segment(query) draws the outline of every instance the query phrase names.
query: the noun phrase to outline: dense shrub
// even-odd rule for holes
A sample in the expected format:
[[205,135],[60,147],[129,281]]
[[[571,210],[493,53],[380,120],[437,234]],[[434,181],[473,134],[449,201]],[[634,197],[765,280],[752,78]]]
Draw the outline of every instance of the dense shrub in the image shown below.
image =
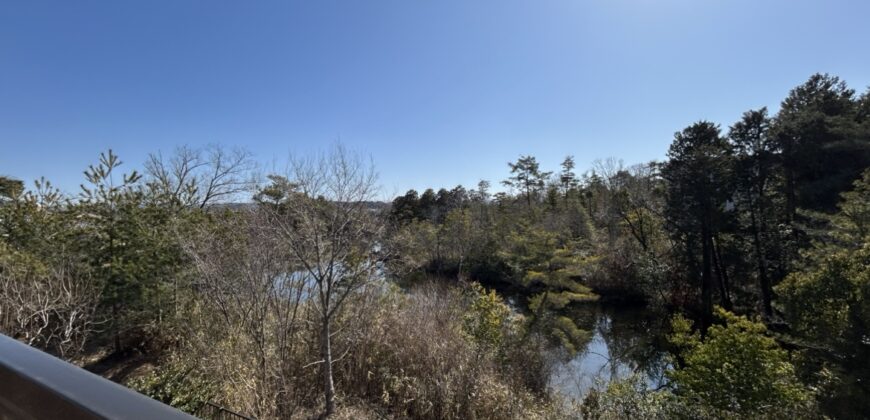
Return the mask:
[[809,417],[814,410],[814,398],[809,389],[799,382],[787,355],[767,333],[766,327],[762,324],[717,308],[717,315],[725,325],[711,325],[703,339],[698,331],[691,332],[690,322],[679,315],[674,319],[672,341],[680,350],[683,366],[673,371],[669,375],[676,385],[676,393],[691,404],[712,408],[712,412],[721,411],[743,417],[765,417],[782,418],[796,414]]
[[682,411],[679,402],[673,393],[666,391],[650,391],[640,375],[633,375],[623,380],[613,381],[602,391],[595,389],[591,390],[585,397],[581,410],[584,419],[599,420],[642,419],[653,420],[674,418]]
[[371,326],[339,374],[347,392],[387,407],[397,416],[428,419],[491,418],[548,418],[553,415],[552,405],[541,396],[541,391],[528,388],[527,383],[541,383],[538,378],[526,381],[517,376],[527,369],[512,364],[519,362],[534,366],[546,366],[539,351],[526,351],[522,362],[515,353],[523,351],[521,322],[512,318],[509,310],[496,295],[475,286],[464,292],[457,288],[428,285],[416,287],[408,293],[393,291],[384,295],[373,317]]
[[189,413],[195,413],[200,410],[203,405],[215,396],[217,389],[214,383],[202,375],[190,361],[177,358],[173,358],[164,362],[157,368],[142,376],[134,378],[127,385],[131,388],[145,395]]

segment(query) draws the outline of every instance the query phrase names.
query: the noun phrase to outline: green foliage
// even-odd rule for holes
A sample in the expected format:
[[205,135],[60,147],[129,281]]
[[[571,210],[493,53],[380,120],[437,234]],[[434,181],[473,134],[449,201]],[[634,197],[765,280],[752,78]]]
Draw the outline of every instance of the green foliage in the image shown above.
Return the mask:
[[[694,309],[700,301],[704,339],[686,318],[675,318],[673,341],[684,362],[673,374],[675,392],[645,390],[637,378],[615,383],[587,401],[591,417],[716,417],[812,415],[810,394],[798,382],[788,358],[760,323],[719,310],[720,326],[712,323],[714,301],[743,313],[762,313],[766,322],[786,321],[777,338],[798,349],[802,380],[840,394],[828,406],[853,406],[852,412],[832,411],[847,417],[867,407],[870,270],[870,89],[860,97],[837,77],[817,74],[791,91],[774,117],[764,109],[746,112],[724,137],[716,123],[700,121],[675,134],[666,162],[628,167],[609,161],[577,179],[574,157],[565,158],[557,175],[543,170],[534,156],[523,156],[509,164],[508,192],[491,193],[485,180],[474,191],[463,188],[412,190],[392,201],[392,235],[382,243],[388,273],[407,280],[430,276],[477,281],[527,297],[527,317],[514,316],[495,293],[475,284],[456,308],[393,306],[409,322],[379,309],[377,318],[353,325],[380,330],[384,343],[368,340],[371,353],[359,350],[360,337],[336,330],[336,338],[356,365],[336,364],[336,369],[359,369],[341,380],[350,383],[369,376],[383,402],[403,415],[508,417],[522,411],[501,410],[513,396],[520,396],[524,410],[546,389],[545,367],[531,343],[543,336],[577,352],[591,336],[567,315],[572,304],[636,294],[646,301]],[[202,288],[187,283],[191,268],[179,238],[191,237],[201,223],[217,222],[212,238],[226,244],[228,254],[238,253],[262,238],[219,238],[240,232],[226,227],[245,214],[229,208],[222,213],[195,209],[218,197],[234,197],[241,190],[246,154],[224,159],[218,150],[207,164],[194,151],[183,149],[178,161],[164,162],[152,157],[147,181],[134,171],[119,175],[121,162],[111,150],[85,172],[86,184],[72,201],[41,179],[30,192],[16,179],[0,176],[0,328],[19,339],[59,353],[81,345],[96,327],[115,338],[116,351],[139,345],[154,336],[190,339],[178,307],[205,308]],[[135,385],[163,400],[192,409],[212,389],[182,363],[173,360]],[[286,216],[293,204],[308,203],[314,220],[341,206],[317,194],[307,198],[292,179],[274,175],[253,199],[262,207]],[[304,327],[286,334],[294,338],[292,357],[261,347],[262,356],[288,361],[274,376],[301,375],[290,380],[302,396],[315,379],[301,369],[317,358],[304,354],[308,331]],[[226,263],[220,269],[231,271],[228,295],[239,296],[236,282],[250,266]],[[58,342],[58,331],[74,313],[80,329]],[[359,261],[371,249],[363,245],[348,252],[347,262]],[[252,394],[238,398],[260,408],[262,398]],[[288,219],[286,233],[298,229],[300,218]],[[253,254],[260,257],[273,244],[262,242]],[[213,180],[202,178],[206,167],[216,169]],[[232,382],[231,374],[215,374],[211,378]],[[322,234],[319,221],[310,230]],[[512,381],[506,371],[522,379]]]
[[782,271],[772,267],[787,267],[789,254],[792,250],[787,241],[776,227],[783,212],[782,200],[776,198],[775,191],[781,182],[776,160],[777,144],[770,131],[771,120],[768,116],[766,108],[745,112],[742,118],[730,128],[728,137],[734,150],[735,158],[733,166],[735,187],[733,198],[736,206],[741,210],[735,217],[736,228],[747,237],[750,247],[752,258],[746,260],[747,272],[750,265],[759,289],[764,315],[769,318],[773,315],[772,302],[773,297],[772,284],[781,277]]
[[835,209],[839,193],[848,189],[851,183],[870,163],[870,138],[867,131],[870,127],[859,125],[859,103],[854,99],[855,92],[837,77],[826,74],[814,74],[803,84],[793,89],[783,101],[773,127],[774,135],[781,151],[785,182],[783,190],[789,211],[793,212],[798,208],[826,211]]
[[818,266],[806,272],[797,272],[790,275],[776,289],[780,297],[779,301],[790,323],[797,333],[814,341],[836,347],[847,346],[858,343],[851,340],[861,340],[862,331],[870,322],[870,265],[870,242],[856,251],[841,250],[823,257]]
[[860,345],[870,320],[870,238],[867,228],[870,223],[870,171],[866,171],[863,178],[856,181],[854,190],[843,194],[843,201],[840,205],[841,212],[829,217],[834,229],[827,238],[817,242],[815,248],[805,253],[806,269],[790,274],[776,289],[780,297],[779,303],[784,310],[787,319],[798,334],[815,342],[849,353]]
[[[662,175],[668,184],[666,213],[667,226],[672,237],[680,248],[683,265],[688,268],[687,276],[700,286],[700,297],[702,321],[706,328],[712,317],[714,280],[715,238],[723,230],[726,203],[730,195],[730,181],[729,164],[731,156],[729,144],[720,134],[719,126],[711,122],[700,121],[676,133],[668,153],[669,161],[662,167]],[[721,292],[727,290],[722,271],[717,269]],[[723,292],[721,298],[726,307],[730,306],[729,297]]]
[[76,214],[68,209],[68,203],[59,191],[53,188],[49,182],[42,179],[35,181],[33,190],[25,191],[17,184],[8,199],[0,202],[0,331],[33,346],[63,357],[74,356],[80,351],[100,320],[94,316],[94,307],[100,298],[99,287],[95,283],[84,254],[76,252],[77,240],[73,226],[77,223]]
[[79,221],[74,232],[79,251],[86,256],[89,264],[102,285],[102,311],[110,320],[110,328],[116,352],[137,344],[143,336],[165,333],[164,314],[171,315],[167,307],[175,304],[178,277],[183,267],[184,257],[175,234],[178,226],[195,218],[182,219],[177,216],[174,209],[149,199],[147,192],[139,182],[141,178],[135,171],[120,176],[121,182],[115,183],[116,173],[122,162],[111,150],[100,156],[99,165],[91,166],[85,174],[90,186],[83,185],[79,203],[70,209],[76,214]]
[[59,250],[70,246],[71,232],[70,226],[73,222],[75,215],[65,209],[67,203],[62,194],[47,181],[42,178],[34,182],[34,189],[30,191],[17,191],[4,202],[0,202],[0,239],[15,249],[25,251],[48,259]]
[[588,287],[579,282],[590,263],[590,258],[582,256],[572,243],[563,243],[556,234],[536,227],[521,225],[519,229],[513,231],[508,234],[501,255],[520,277],[520,284],[529,289],[551,292],[541,299],[556,309],[560,309],[571,302],[593,301],[597,298]]
[[437,193],[431,189],[427,189],[422,195],[418,195],[416,190],[410,190],[404,195],[393,199],[390,217],[395,224],[402,225],[414,221],[428,220],[440,224],[451,211],[465,207],[471,196],[461,185],[449,190],[442,188]]
[[870,237],[870,168],[863,172],[861,177],[854,181],[852,190],[841,193],[842,200],[838,207],[840,211],[831,217],[835,228],[832,234],[839,240],[849,245],[856,245]]
[[647,419],[654,420],[659,419],[663,420],[675,418],[688,417],[683,414],[687,411],[681,407],[678,399],[670,391],[652,391],[648,389],[642,377],[638,375],[633,375],[623,380],[618,380],[610,382],[604,391],[594,389],[589,392],[584,399],[581,411],[584,419],[598,420]]
[[675,383],[678,394],[694,404],[706,405],[714,409],[744,417],[774,417],[788,413],[812,414],[813,395],[796,377],[793,365],[789,362],[787,353],[778,346],[774,339],[768,336],[766,327],[762,324],[717,308],[717,316],[725,325],[712,325],[704,338],[698,331],[692,332],[688,321],[678,315],[674,321],[671,342],[681,350],[680,354],[684,364],[669,375]]
[[529,299],[530,323],[554,339],[572,354],[581,348],[592,336],[578,327],[571,319],[556,313],[570,304],[594,301],[599,297],[579,281],[590,264],[589,259],[582,256],[568,244],[560,246],[560,240],[555,234],[539,228],[525,226],[508,234],[505,249],[501,255],[521,277],[520,284],[527,289],[536,291]]
[[813,248],[805,252],[803,268],[790,274],[775,288],[779,298],[777,303],[792,330],[793,340],[808,349],[806,368],[816,376],[832,376],[831,380],[824,384],[826,405],[833,412],[845,418],[867,410],[870,405],[866,386],[860,385],[870,378],[870,353],[867,332],[870,327],[870,242],[867,227],[870,223],[870,175],[866,170],[864,176],[855,182],[853,190],[843,194],[839,213],[824,217],[834,229],[818,239]]
[[263,205],[279,206],[288,200],[298,196],[297,185],[292,182],[283,176],[271,174],[267,177],[272,183],[260,189],[254,197],[254,201]]
[[13,199],[18,196],[23,192],[24,188],[23,182],[19,180],[4,176],[0,176],[0,203],[4,202],[2,201]]
[[407,192],[404,196],[400,196],[394,199],[392,203],[391,216],[395,222],[402,224],[416,220],[420,220],[424,218],[419,203],[419,199],[417,191],[412,189]]
[[463,330],[476,342],[486,349],[497,349],[505,339],[505,330],[508,326],[509,316],[511,312],[509,307],[503,302],[501,297],[493,290],[488,291],[477,283],[473,283],[468,293],[471,301],[469,310],[465,315],[463,321]]
[[575,166],[574,156],[567,156],[560,165],[562,169],[559,173],[559,184],[564,195],[568,195],[578,187],[579,183],[574,172]]
[[552,172],[545,172],[540,170],[540,166],[535,157],[531,156],[521,156],[516,163],[508,163],[512,176],[503,182],[503,185],[520,190],[525,197],[529,209],[531,209],[533,200],[537,200],[544,188],[545,184]]
[[217,386],[197,372],[196,368],[179,359],[172,359],[162,364],[157,368],[142,376],[137,377],[130,381],[127,386],[149,397],[189,413],[194,414],[206,403],[217,395]]

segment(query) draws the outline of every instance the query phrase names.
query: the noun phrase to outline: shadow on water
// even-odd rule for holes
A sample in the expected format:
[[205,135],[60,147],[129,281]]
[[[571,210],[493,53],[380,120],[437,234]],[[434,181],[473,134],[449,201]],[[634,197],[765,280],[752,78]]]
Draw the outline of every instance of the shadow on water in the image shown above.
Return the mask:
[[608,381],[625,378],[635,373],[639,374],[646,382],[649,388],[654,389],[664,384],[666,380],[664,374],[670,366],[667,360],[664,342],[668,326],[668,317],[643,307],[611,306],[596,304],[574,306],[567,315],[572,318],[579,327],[591,332],[592,336],[584,348],[579,351],[572,357],[558,363],[550,378],[550,388],[569,398],[581,400],[590,389],[605,387]]
[[[649,389],[657,389],[667,384],[665,373],[671,368],[666,347],[666,336],[670,330],[670,315],[663,311],[658,311],[644,305],[592,303],[572,305],[558,313],[572,319],[576,326],[592,334],[590,340],[572,357],[559,357],[549,379],[549,388],[568,398],[580,402],[592,388],[604,389],[609,381],[626,378],[635,373],[643,377]],[[512,311],[528,315],[528,295],[523,294],[523,289],[511,287],[503,283],[486,285],[501,294]],[[550,348],[556,356],[565,350],[561,348]]]

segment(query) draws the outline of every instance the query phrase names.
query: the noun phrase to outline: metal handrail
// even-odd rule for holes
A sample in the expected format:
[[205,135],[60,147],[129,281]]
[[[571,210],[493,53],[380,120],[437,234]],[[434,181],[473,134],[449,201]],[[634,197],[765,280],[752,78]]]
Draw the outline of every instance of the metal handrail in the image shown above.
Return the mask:
[[127,419],[131,420],[146,419],[187,420],[196,418],[143,395],[8,337],[0,333],[0,419],[67,419],[71,420],[86,419]]

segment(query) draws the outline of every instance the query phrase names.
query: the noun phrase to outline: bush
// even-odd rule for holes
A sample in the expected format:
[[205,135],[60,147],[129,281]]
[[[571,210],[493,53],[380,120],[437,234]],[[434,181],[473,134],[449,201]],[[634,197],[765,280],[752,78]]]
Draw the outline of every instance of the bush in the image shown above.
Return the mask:
[[463,319],[463,330],[480,346],[494,349],[500,346],[503,342],[510,313],[510,309],[493,290],[487,291],[475,282],[469,289],[470,306]]
[[640,419],[668,419],[677,417],[680,412],[679,402],[673,394],[668,391],[649,391],[642,377],[638,375],[632,375],[626,379],[610,382],[604,391],[591,390],[584,399],[581,411],[584,419],[597,420]]
[[202,406],[216,395],[217,389],[215,385],[196,371],[195,367],[180,359],[175,358],[168,361],[145,375],[133,379],[127,385],[131,388],[147,396],[191,414],[196,413]]
[[518,324],[509,320],[508,309],[496,295],[475,286],[465,293],[457,288],[423,285],[405,293],[394,290],[381,297],[371,318],[371,328],[354,346],[353,352],[339,370],[339,388],[354,397],[361,398],[388,408],[395,416],[424,419],[553,418],[553,405],[526,386],[522,378],[513,376],[523,371],[520,367],[512,368],[514,360],[534,366],[544,366],[533,357],[524,361],[514,356],[520,347]]
[[[525,334],[526,323],[521,316],[513,314],[499,296],[478,286],[465,287],[425,284],[403,291],[394,285],[383,283],[359,291],[350,296],[345,310],[337,314],[334,347],[336,354],[334,369],[339,410],[338,415],[350,418],[501,419],[556,418],[559,405],[548,398],[546,387],[550,362],[545,356],[545,340],[536,334]],[[273,334],[275,320],[269,315],[263,325],[266,336],[264,358],[259,358],[257,345],[236,326],[224,327],[219,316],[202,303],[188,306],[192,332],[173,357],[157,370],[131,383],[132,387],[149,396],[191,412],[210,399],[242,413],[260,418],[296,418],[320,412],[320,380],[316,331],[300,323],[299,330],[286,337],[283,345]],[[309,317],[306,301],[298,309],[301,320]]]
[[766,327],[762,324],[717,308],[717,314],[725,325],[713,325],[708,329],[706,337],[702,339],[699,332],[692,332],[689,321],[678,315],[674,320],[671,341],[680,349],[684,364],[669,375],[676,385],[676,393],[689,404],[711,408],[706,412],[731,413],[738,417],[773,418],[784,418],[792,415],[809,416],[814,412],[814,398],[812,393],[797,380],[793,365],[789,362],[787,353],[779,347],[773,338],[767,336]]

